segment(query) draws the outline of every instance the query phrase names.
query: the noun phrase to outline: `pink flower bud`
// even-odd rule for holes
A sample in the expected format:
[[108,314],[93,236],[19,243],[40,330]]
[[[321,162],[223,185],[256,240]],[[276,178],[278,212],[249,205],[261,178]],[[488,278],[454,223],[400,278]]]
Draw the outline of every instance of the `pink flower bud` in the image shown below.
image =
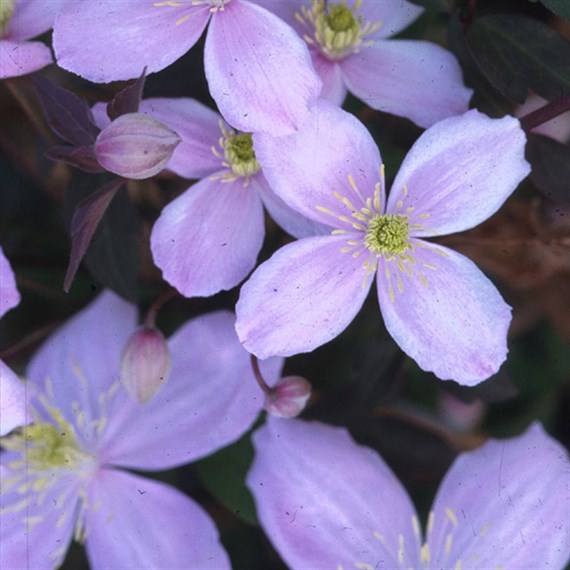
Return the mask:
[[105,169],[126,178],[135,179],[142,179],[152,177],[165,167],[181,139],[173,130],[154,118],[138,113],[129,113],[118,117],[98,134],[95,144],[95,151],[98,162]]
[[120,380],[129,394],[142,404],[151,399],[161,386],[166,382],[170,369],[170,356],[168,347],[165,339],[161,332],[154,328],[140,327],[128,340],[122,355]]
[[280,379],[277,385],[271,390],[271,394],[267,395],[265,400],[264,407],[267,412],[274,416],[285,418],[292,418],[297,416],[303,411],[310,396],[312,388],[309,382],[305,379],[299,376],[289,376]]

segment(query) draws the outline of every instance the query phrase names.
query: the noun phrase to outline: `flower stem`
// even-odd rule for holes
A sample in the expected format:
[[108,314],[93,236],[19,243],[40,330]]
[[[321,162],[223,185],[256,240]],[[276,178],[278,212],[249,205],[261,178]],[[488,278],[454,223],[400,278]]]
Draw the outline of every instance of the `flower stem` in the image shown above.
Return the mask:
[[164,304],[173,298],[177,293],[176,289],[169,289],[157,298],[150,307],[145,318],[144,326],[148,328],[155,328],[155,323],[157,314]]
[[259,367],[259,363],[257,357],[251,354],[251,363],[253,372],[256,380],[261,389],[265,394],[270,395],[274,392],[273,391],[264,379]]
[[570,109],[570,93],[563,96],[526,115],[519,120],[524,131],[528,132],[534,128],[562,114]]

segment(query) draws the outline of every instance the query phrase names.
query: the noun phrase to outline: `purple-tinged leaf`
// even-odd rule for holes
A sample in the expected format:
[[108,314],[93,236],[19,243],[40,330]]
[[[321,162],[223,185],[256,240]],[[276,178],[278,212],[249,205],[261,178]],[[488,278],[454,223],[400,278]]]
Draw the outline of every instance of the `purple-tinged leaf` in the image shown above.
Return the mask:
[[107,104],[107,114],[110,119],[114,120],[121,115],[125,114],[138,112],[146,77],[146,67],[145,67],[139,79],[132,83],[116,94],[114,98]]
[[56,134],[66,141],[77,146],[83,146],[92,145],[99,132],[98,128],[95,124],[88,103],[70,91],[59,86],[53,82],[44,78],[37,76],[32,79],[45,116],[49,125]]
[[94,193],[81,200],[76,207],[71,224],[71,231],[72,245],[70,261],[64,280],[64,291],[68,293],[80,263],[84,256],[102,217],[116,193],[125,180],[121,178],[115,178]]
[[95,155],[93,146],[71,147],[73,146],[59,146],[48,149],[44,154],[52,160],[65,163],[76,167],[86,172],[95,173],[105,172],[105,169],[100,166]]

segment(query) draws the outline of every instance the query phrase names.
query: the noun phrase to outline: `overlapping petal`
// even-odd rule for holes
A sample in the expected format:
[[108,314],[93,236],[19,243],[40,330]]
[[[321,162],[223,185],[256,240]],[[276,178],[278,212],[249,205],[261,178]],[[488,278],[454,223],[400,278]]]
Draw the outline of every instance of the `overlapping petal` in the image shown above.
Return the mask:
[[213,14],[206,40],[204,56],[205,70],[210,92],[222,114],[232,126],[246,132],[260,131],[280,135],[293,132],[300,127],[320,93],[321,83],[313,68],[307,47],[292,28],[275,15],[261,7],[244,0],[234,0]]
[[401,568],[398,557],[401,542],[404,552],[406,567],[418,568],[418,536],[414,535],[412,521],[415,511],[405,490],[381,458],[371,450],[356,444],[345,430],[314,422],[310,423],[298,420],[282,420],[270,418],[267,423],[254,434],[255,460],[247,478],[247,484],[255,499],[258,515],[265,532],[290,568],[299,569],[304,568],[328,570],[335,568]]
[[213,570],[231,569],[228,557],[220,543],[217,530],[212,520],[196,503],[180,492],[164,484],[123,472],[104,469],[100,471],[91,485],[89,500],[94,507],[86,512],[86,523],[88,538],[86,544],[88,556],[93,568],[109,568],[125,570],[137,570],[143,568],[185,569],[194,568]]
[[370,287],[370,280],[365,279],[366,273],[362,260],[340,251],[347,241],[345,236],[318,236],[303,239],[285,246],[259,267],[242,287],[239,300],[236,306],[237,319],[236,328],[239,337],[246,349],[261,358],[277,355],[286,356],[310,351],[334,338],[347,327],[361,307]]
[[511,310],[494,286],[470,260],[455,251],[413,239],[415,263],[411,268],[412,276],[398,268],[396,262],[379,261],[377,282],[379,303],[386,327],[399,346],[425,370],[432,372],[442,379],[452,379],[463,385],[474,385],[486,379],[497,371],[506,357],[507,351],[506,337],[511,318]]
[[[411,206],[415,209],[410,218],[411,223],[418,222],[426,226],[426,230],[413,230],[413,235],[420,236],[440,235],[468,229],[482,222],[496,211],[531,170],[524,157],[525,135],[518,120],[511,117],[493,120],[474,109],[461,116],[449,118],[432,127],[418,139],[404,160],[393,184],[387,207],[388,211],[395,211],[397,201],[402,200],[404,210]],[[423,214],[429,214],[428,218],[418,218]],[[408,189],[404,197],[404,187]]]
[[146,65],[148,74],[163,69],[179,58],[194,45],[206,27],[210,15],[209,6],[205,4],[195,6],[187,3],[155,2],[151,0],[102,0],[97,2],[78,2],[71,4],[59,14],[54,25],[53,46],[59,66],[94,82],[106,82],[139,77]]
[[[380,155],[377,147],[366,128],[352,115],[343,111],[327,101],[321,101],[313,107],[310,116],[297,133],[279,138],[258,134],[254,135],[254,144],[257,158],[272,189],[289,205],[310,219],[329,226],[339,227],[338,215],[350,216],[352,210],[346,207],[334,194],[347,198],[357,207],[364,206],[366,199],[373,196],[374,188],[380,178]],[[350,185],[349,176],[354,179],[356,190]],[[325,213],[316,207],[328,209],[332,214]]]
[[162,269],[164,278],[186,296],[210,296],[222,290],[230,289],[242,281],[253,268],[264,238],[264,224],[262,203],[256,192],[245,185],[243,179],[224,182],[219,178],[206,178],[197,183],[164,208],[152,231],[151,238],[151,247],[155,264]]
[[434,530],[429,539],[433,568],[457,568],[457,561],[461,559],[464,568],[483,569],[500,567],[527,570],[564,568],[570,559],[570,504],[568,494],[570,475],[570,464],[567,451],[557,442],[547,435],[540,424],[534,424],[522,436],[502,441],[498,440],[490,441],[475,452],[460,455],[447,474],[438,492],[434,505]]
[[338,62],[332,61],[324,57],[315,50],[311,50],[313,64],[323,83],[321,94],[321,98],[325,99],[338,106],[342,106],[347,94],[347,90],[342,73],[342,69]]
[[36,37],[47,30],[52,27],[57,12],[67,4],[70,3],[70,0],[43,0],[38,2],[37,0],[16,0],[14,12],[10,18],[7,28],[3,30],[2,37],[14,41],[21,41]]
[[448,51],[435,44],[423,41],[402,40],[378,41],[372,46],[344,59],[341,64],[342,72],[348,89],[372,108],[408,118],[422,127],[428,127],[445,118],[463,113],[467,110],[472,91],[463,85],[461,68],[453,55]]
[[[188,322],[168,340],[171,356],[171,370],[168,382],[144,405],[139,405],[124,390],[118,393],[108,414],[109,422],[101,442],[101,459],[104,463],[142,469],[163,469],[189,462],[209,454],[238,439],[250,428],[263,406],[263,396],[254,378],[249,355],[239,343],[234,328],[235,318],[230,312],[220,311],[199,317]],[[275,384],[280,373],[283,359],[273,359],[260,363],[263,374],[270,385]]]
[[[405,0],[384,0],[378,1],[364,1],[356,14],[362,15],[363,20],[373,23],[380,22],[382,26],[371,36],[375,39],[386,38],[396,34],[406,28],[419,17],[424,10],[422,7]],[[353,4],[355,0],[350,0]]]
[[17,289],[15,275],[8,260],[5,256],[1,247],[0,248],[0,319],[8,311],[19,304],[21,298]]
[[5,435],[16,427],[26,424],[29,420],[26,413],[26,387],[24,383],[4,362],[0,360],[0,436]]
[[50,48],[41,42],[20,42],[3,39],[0,39],[0,79],[24,75],[40,69],[53,62]]

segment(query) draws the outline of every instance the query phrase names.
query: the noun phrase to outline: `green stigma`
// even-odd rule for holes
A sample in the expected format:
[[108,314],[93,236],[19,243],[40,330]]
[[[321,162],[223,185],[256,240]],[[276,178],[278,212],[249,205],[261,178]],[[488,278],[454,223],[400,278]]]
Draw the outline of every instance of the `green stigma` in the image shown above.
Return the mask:
[[375,253],[379,253],[388,258],[404,254],[409,248],[409,225],[407,216],[400,214],[378,214],[370,219],[364,241],[369,250]]
[[236,134],[232,133],[228,135],[223,144],[224,148],[224,155],[226,160],[229,164],[234,174],[240,177],[247,177],[256,173],[260,170],[260,166],[256,159],[253,147],[252,135],[249,133],[242,133]]
[[355,18],[353,12],[346,4],[346,0],[340,3],[332,4],[330,2],[327,8],[323,0],[313,0],[313,14],[315,30],[315,38],[320,45],[322,51],[331,57],[342,57],[351,51],[360,42],[362,17]]
[[10,20],[13,14],[15,5],[15,0],[0,0],[0,31],[4,32],[7,27]]

